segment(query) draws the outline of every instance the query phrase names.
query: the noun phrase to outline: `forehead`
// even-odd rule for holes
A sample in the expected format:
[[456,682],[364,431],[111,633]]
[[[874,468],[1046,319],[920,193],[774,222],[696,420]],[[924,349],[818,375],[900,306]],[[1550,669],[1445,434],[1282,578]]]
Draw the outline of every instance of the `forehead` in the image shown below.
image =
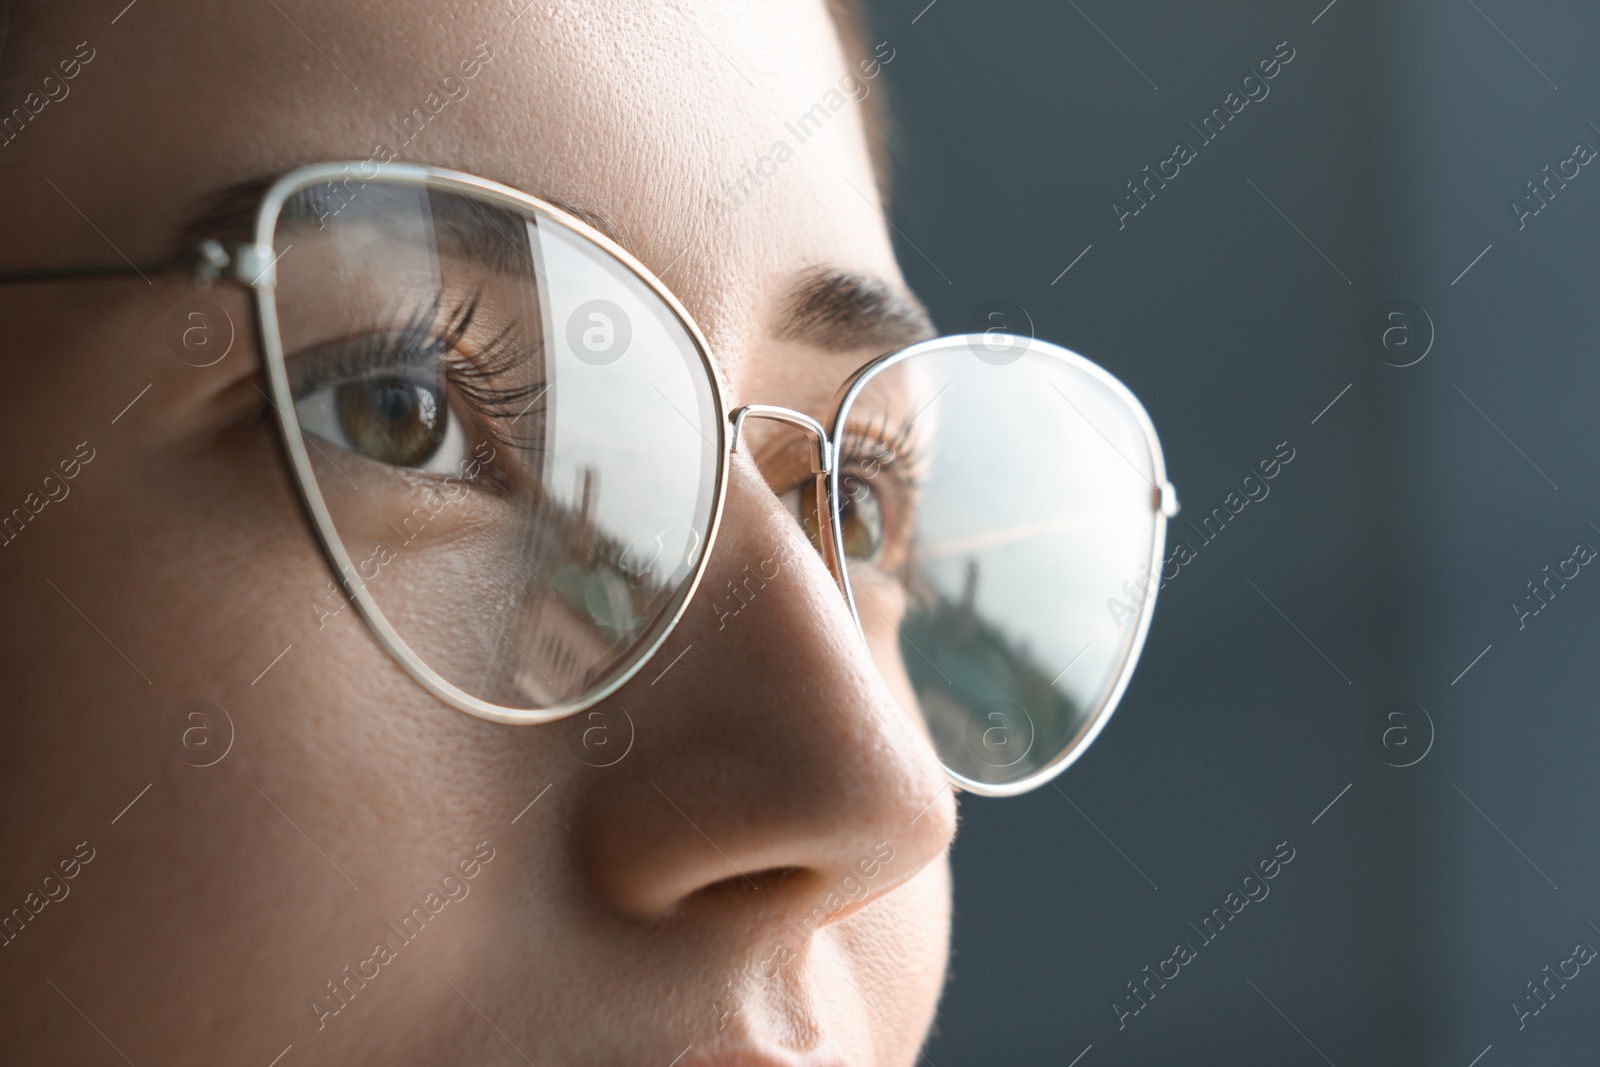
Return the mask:
[[[394,156],[474,172],[609,220],[621,243],[664,278],[717,341],[735,344],[794,273],[822,264],[897,278],[876,198],[857,95],[875,88],[842,48],[824,3],[547,4],[516,0],[237,3],[220,0],[138,0],[134,5],[36,1],[18,6],[6,52],[5,91],[22,102],[39,82],[45,105],[0,153],[0,246],[20,265],[159,258],[179,225],[212,190],[309,162]],[[92,54],[65,83],[61,62]]]

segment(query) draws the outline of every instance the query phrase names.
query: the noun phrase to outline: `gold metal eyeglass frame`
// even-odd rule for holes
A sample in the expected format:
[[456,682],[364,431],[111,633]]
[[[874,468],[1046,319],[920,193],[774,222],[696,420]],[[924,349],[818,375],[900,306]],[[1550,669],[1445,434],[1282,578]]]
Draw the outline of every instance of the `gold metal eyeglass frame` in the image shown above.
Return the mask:
[[[517,725],[549,723],[583,711],[615,694],[649,662],[675,629],[707,569],[723,514],[729,468],[747,419],[780,421],[803,430],[812,440],[823,560],[841,590],[862,641],[865,635],[850,582],[840,521],[840,471],[834,459],[855,398],[881,371],[931,350],[962,342],[973,346],[994,345],[994,334],[937,337],[882,355],[858,368],[842,385],[831,403],[832,430],[806,413],[768,405],[747,405],[728,411],[721,377],[705,337],[686,309],[656,276],[624,248],[580,218],[521,190],[469,174],[430,165],[365,162],[323,163],[297,168],[282,175],[264,192],[256,212],[251,241],[228,246],[206,239],[178,261],[147,266],[123,265],[0,272],[0,284],[80,280],[186,268],[201,287],[223,279],[252,291],[260,352],[283,445],[306,511],[330,565],[377,641],[419,684],[451,707],[489,721]],[[576,700],[545,709],[506,708],[470,695],[429,667],[392,626],[356,573],[318,486],[292,396],[276,307],[276,263],[289,249],[274,255],[273,240],[283,208],[295,194],[324,183],[349,181],[355,171],[357,183],[384,182],[468,195],[525,216],[553,221],[594,243],[634,273],[675,316],[696,347],[718,414],[715,447],[719,456],[709,527],[693,573],[624,666],[604,684]],[[1152,583],[1115,681],[1088,715],[1081,731],[1050,761],[1023,779],[1005,783],[984,783],[944,768],[954,787],[988,796],[1017,795],[1049,781],[1077,759],[1107,724],[1131,678],[1150,625],[1158,583]],[[1071,350],[1020,336],[1006,335],[1006,343],[1049,355],[1096,380],[1124,404],[1143,431],[1154,475],[1151,571],[1159,569],[1166,540],[1166,519],[1177,512],[1177,494],[1166,478],[1163,454],[1154,426],[1137,398],[1109,372]]]

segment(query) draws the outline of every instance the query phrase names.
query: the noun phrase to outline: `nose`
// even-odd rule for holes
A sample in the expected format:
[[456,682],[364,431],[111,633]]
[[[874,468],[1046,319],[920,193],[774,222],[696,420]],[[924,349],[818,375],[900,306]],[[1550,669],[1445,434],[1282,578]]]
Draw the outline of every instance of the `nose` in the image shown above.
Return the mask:
[[721,529],[701,586],[674,634],[653,660],[616,698],[637,723],[636,749],[582,800],[578,831],[583,867],[599,897],[625,916],[652,918],[719,907],[746,907],[810,933],[873,902],[943,855],[954,834],[955,803],[933,750],[911,711],[896,701],[859,638],[839,590],[804,534],[744,455],[735,455]]

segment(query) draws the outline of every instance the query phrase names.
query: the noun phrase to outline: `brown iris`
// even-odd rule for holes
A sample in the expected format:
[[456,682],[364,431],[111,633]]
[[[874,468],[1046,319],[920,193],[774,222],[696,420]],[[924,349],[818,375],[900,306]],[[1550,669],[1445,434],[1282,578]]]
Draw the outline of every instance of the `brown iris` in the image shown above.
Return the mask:
[[444,440],[448,414],[442,390],[428,383],[402,376],[379,376],[345,383],[337,388],[335,398],[340,427],[354,450],[379,462],[402,467],[418,467],[430,460]]
[[[866,561],[875,560],[882,551],[884,540],[884,524],[882,504],[876,492],[866,480],[854,474],[842,474],[839,485],[839,517],[840,531],[846,557]],[[817,492],[815,480],[802,483],[799,493],[802,521],[814,545],[821,551],[820,534],[817,523]]]

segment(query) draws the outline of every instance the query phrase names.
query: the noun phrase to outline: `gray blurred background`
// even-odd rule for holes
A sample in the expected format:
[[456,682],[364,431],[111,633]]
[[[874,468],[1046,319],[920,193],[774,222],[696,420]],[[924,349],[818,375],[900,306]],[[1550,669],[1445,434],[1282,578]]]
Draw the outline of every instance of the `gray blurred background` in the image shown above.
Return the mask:
[[[1600,1035],[1600,967],[1571,961],[1579,941],[1600,950],[1599,725],[1593,693],[1600,619],[1600,568],[1567,563],[1580,540],[1600,549],[1595,274],[1600,168],[1581,160],[1600,145],[1600,7],[1487,0],[1283,0],[1213,4],[1095,0],[868,0],[874,38],[896,49],[880,80],[896,119],[894,216],[906,275],[948,331],[996,297],[1021,305],[1035,333],[1100,361],[1148,405],[1186,509],[1171,532],[1200,548],[1163,591],[1140,671],[1101,740],[1054,786],[1015,800],[964,799],[957,847],[953,975],[926,1063],[1502,1065],[1592,1062]],[[1209,544],[1186,529],[1286,440],[1296,453],[1271,486]],[[1295,56],[1210,144],[1192,129],[1283,42]],[[1295,859],[1208,944],[1193,929],[1286,840]],[[1197,156],[1121,226],[1111,204],[1186,138]],[[1155,971],[1182,940],[1199,951],[1135,1016],[1129,984]],[[1566,567],[1540,611],[1526,585]]]

